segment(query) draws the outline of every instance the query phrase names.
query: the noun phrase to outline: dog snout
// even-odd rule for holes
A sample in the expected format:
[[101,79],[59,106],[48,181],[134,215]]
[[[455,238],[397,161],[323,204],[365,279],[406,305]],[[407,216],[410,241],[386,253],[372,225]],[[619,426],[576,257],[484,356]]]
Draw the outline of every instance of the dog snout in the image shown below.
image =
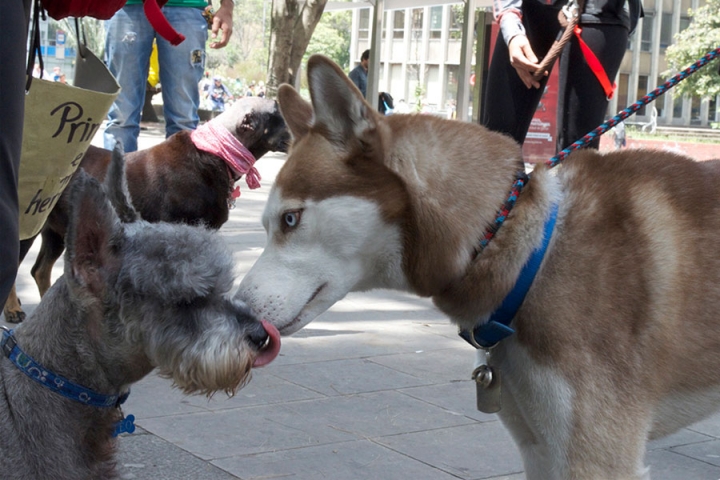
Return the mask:
[[248,342],[254,347],[259,350],[268,342],[268,333],[259,320],[247,306],[244,302],[235,300],[232,302],[236,312],[235,317],[240,326],[245,329],[245,336]]
[[281,136],[278,142],[277,151],[284,153],[287,153],[291,144],[292,139],[287,129]]
[[246,334],[248,342],[252,344],[252,346],[259,350],[264,347],[268,340],[268,333],[263,326],[261,322],[256,321],[249,325]]

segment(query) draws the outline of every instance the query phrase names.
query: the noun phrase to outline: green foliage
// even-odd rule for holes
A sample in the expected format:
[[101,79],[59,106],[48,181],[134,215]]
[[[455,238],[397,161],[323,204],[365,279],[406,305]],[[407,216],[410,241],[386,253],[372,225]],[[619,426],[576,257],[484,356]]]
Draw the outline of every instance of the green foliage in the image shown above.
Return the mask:
[[[708,52],[720,46],[720,0],[708,0],[707,4],[695,10],[690,10],[691,23],[688,28],[676,35],[674,44],[668,47],[666,51],[666,57],[670,70],[663,74],[668,77],[684,69],[696,61]],[[718,77],[718,62],[714,61],[677,85],[674,90],[677,94],[688,94],[703,97],[708,96],[712,97],[720,94],[720,77]]]
[[424,97],[425,95],[425,90],[422,85],[418,83],[415,88],[415,112],[421,112],[423,108]]
[[236,0],[233,15],[233,31],[230,41],[227,46],[221,49],[209,49],[210,38],[206,52],[206,70],[232,78],[238,78],[257,81],[266,81],[268,54],[267,48],[270,29],[270,3],[262,0]]
[[[324,13],[316,27],[302,60],[302,65],[305,66],[310,56],[314,54],[321,54],[330,58],[346,71],[349,69],[350,61],[349,54],[352,17],[352,12],[348,10],[343,11]],[[307,88],[307,80],[305,75],[301,75],[301,91]]]
[[306,64],[309,57],[313,54],[322,54],[330,58],[346,71],[349,67],[350,63],[349,55],[352,14],[350,10],[324,13],[316,27],[305,54],[303,58],[303,64]]
[[454,4],[450,6],[451,23],[450,24],[449,38],[453,40],[461,40],[462,36],[462,30],[464,22],[464,3],[460,3],[458,4]]
[[261,81],[265,81],[266,75],[266,70],[265,66],[249,60],[237,63],[231,68],[227,67],[223,69],[229,77],[243,79],[245,83],[252,81],[258,82]]

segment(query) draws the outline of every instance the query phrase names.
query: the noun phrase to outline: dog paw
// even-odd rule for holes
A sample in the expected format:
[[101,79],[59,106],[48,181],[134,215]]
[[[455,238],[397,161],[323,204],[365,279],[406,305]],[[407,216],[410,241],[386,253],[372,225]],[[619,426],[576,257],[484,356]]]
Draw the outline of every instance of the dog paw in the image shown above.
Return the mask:
[[15,324],[23,322],[24,321],[26,317],[26,313],[22,311],[16,311],[14,312],[4,312],[6,321],[10,323],[15,323]]

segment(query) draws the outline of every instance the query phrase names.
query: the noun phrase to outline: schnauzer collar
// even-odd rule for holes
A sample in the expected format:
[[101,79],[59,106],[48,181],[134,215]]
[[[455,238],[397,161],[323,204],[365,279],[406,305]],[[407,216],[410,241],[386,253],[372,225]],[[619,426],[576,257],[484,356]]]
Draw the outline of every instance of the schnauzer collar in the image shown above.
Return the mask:
[[472,331],[460,330],[459,335],[474,347],[488,349],[514,333],[514,329],[509,326],[522,304],[532,284],[544,257],[555,226],[558,210],[557,202],[551,208],[550,214],[544,225],[542,244],[533,252],[524,266],[514,287],[505,298],[498,309],[494,311],[487,322],[477,325]]
[[[3,331],[0,343],[0,349],[3,353],[19,370],[32,379],[47,388],[67,398],[85,405],[103,408],[118,408],[125,402],[129,395],[130,391],[117,395],[108,395],[100,394],[72,382],[63,377],[50,372],[28,355],[18,346],[12,330],[2,327]],[[115,435],[125,432],[132,433],[134,416],[129,415],[116,425]]]

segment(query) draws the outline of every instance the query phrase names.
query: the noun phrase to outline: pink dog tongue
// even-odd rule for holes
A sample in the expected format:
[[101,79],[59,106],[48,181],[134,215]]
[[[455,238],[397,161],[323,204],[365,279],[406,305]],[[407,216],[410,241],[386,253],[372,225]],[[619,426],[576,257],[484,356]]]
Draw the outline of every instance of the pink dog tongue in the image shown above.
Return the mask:
[[265,320],[260,320],[263,326],[268,335],[268,344],[260,351],[253,364],[253,367],[261,367],[268,364],[274,360],[280,351],[281,345],[280,334],[276,327],[275,327],[270,323]]

